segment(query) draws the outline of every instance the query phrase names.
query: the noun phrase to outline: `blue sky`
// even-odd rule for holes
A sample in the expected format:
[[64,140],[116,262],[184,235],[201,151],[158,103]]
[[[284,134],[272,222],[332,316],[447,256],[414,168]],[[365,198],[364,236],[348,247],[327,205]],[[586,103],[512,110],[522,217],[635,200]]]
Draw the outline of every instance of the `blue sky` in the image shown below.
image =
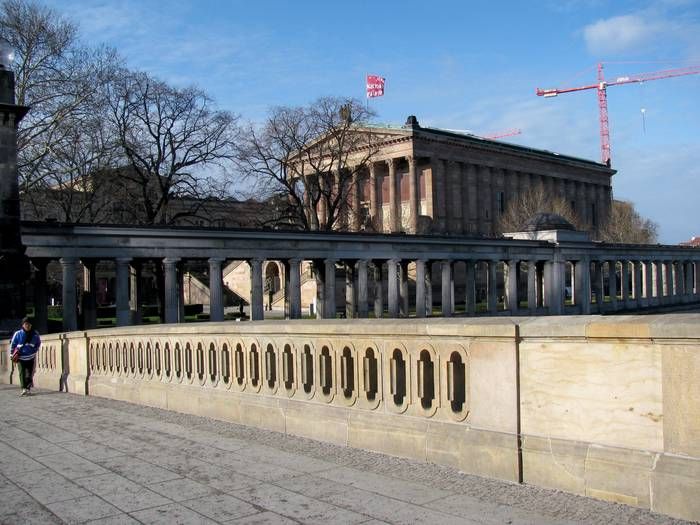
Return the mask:
[[[472,1],[356,0],[352,2],[263,0],[253,1],[50,0],[46,3],[79,23],[84,41],[91,44],[104,43],[116,47],[132,68],[145,70],[178,85],[199,84],[222,106],[239,114],[246,120],[261,120],[270,106],[303,104],[325,95],[364,97],[364,73],[377,73],[387,78],[386,96],[372,101],[380,122],[402,124],[408,114],[416,114],[421,124],[486,134],[510,128],[522,128],[522,134],[505,140],[594,160],[600,160],[597,98],[594,90],[545,99],[535,96],[535,87],[561,87],[594,83],[596,62],[606,61],[606,78],[700,64],[700,0],[658,0],[640,1],[608,0]],[[613,167],[620,170],[613,180],[614,197],[633,201],[641,213],[659,223],[662,243],[677,243],[700,233],[700,74],[633,85],[612,87],[608,91]]]

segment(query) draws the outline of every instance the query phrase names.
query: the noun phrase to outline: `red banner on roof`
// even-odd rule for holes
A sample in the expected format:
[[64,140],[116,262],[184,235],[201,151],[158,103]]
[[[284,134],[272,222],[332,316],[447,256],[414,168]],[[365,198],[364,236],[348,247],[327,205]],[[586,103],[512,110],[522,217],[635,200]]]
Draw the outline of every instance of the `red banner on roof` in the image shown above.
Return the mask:
[[377,75],[367,75],[366,80],[366,94],[367,98],[372,98],[382,96],[384,95],[385,78],[381,77]]

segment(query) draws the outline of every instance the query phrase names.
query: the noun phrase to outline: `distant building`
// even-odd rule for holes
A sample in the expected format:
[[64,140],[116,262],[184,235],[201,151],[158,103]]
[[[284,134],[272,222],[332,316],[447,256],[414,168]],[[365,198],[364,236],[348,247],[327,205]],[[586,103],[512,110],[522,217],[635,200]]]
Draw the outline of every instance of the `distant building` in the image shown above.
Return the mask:
[[700,247],[700,236],[693,236],[689,241],[681,242],[680,245],[683,246]]

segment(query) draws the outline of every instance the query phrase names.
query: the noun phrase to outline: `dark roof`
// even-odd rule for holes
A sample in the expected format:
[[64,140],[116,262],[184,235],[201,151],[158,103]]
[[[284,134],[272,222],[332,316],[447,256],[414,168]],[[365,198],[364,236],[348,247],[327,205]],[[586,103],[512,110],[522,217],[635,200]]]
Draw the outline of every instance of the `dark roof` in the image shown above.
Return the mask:
[[550,230],[568,230],[575,231],[575,227],[562,216],[554,213],[538,213],[529,219],[525,224],[524,231],[532,232]]

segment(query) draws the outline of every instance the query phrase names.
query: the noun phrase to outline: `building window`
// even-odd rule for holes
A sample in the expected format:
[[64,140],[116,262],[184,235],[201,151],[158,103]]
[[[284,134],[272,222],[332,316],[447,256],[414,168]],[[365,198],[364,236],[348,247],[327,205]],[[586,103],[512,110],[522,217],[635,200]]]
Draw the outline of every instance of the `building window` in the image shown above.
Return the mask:
[[502,215],[505,213],[505,194],[503,191],[499,191],[498,193],[497,191],[498,206],[499,214]]
[[595,203],[591,203],[591,223],[593,226],[597,226],[597,222],[596,207]]
[[576,211],[576,201],[571,199],[570,204],[571,211],[575,213]]

